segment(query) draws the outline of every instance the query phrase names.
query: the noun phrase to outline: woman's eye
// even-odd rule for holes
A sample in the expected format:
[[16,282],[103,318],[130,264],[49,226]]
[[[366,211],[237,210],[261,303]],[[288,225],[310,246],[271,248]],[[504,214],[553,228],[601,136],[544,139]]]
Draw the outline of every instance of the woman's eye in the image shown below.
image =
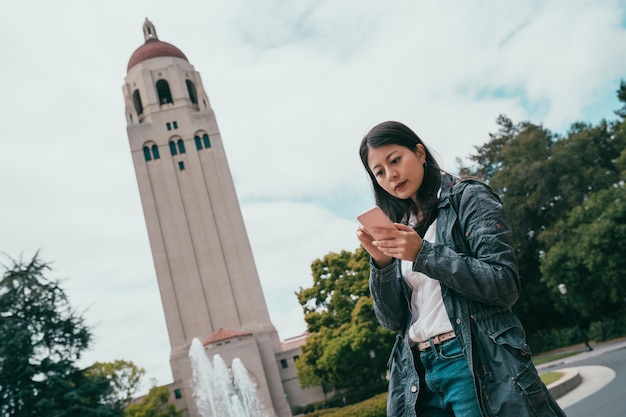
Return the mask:
[[373,174],[377,177],[379,176],[382,175],[382,170],[378,170],[380,171],[377,171]]
[[400,158],[398,157],[393,159],[392,159],[390,163],[393,164],[395,164],[400,161],[399,160]]

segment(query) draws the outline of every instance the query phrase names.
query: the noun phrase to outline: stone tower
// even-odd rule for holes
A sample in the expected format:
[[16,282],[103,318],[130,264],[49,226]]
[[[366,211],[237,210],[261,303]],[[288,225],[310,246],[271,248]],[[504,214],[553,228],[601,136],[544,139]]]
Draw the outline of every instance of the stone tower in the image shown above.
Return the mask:
[[215,116],[199,74],[178,47],[159,40],[154,25],[146,19],[143,28],[145,43],[135,50],[129,60],[123,89],[128,137],[142,204],[171,346],[170,363],[178,395],[184,399],[191,417],[197,414],[189,385],[192,375],[188,353],[193,338],[200,339],[209,353],[219,353],[229,365],[234,357],[240,358],[257,384],[260,398],[271,416],[290,416],[276,356],[282,350],[277,332],[270,320]]

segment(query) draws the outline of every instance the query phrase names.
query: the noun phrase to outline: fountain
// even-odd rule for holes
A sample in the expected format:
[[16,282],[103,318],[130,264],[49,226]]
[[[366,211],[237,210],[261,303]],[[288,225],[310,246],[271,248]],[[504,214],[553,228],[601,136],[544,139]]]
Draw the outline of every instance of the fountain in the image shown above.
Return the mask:
[[202,417],[267,417],[259,400],[256,391],[256,385],[251,379],[245,367],[239,358],[234,358],[230,370],[219,354],[214,355],[212,363],[199,339],[195,338],[192,342],[189,352],[193,374],[193,389],[199,414]]

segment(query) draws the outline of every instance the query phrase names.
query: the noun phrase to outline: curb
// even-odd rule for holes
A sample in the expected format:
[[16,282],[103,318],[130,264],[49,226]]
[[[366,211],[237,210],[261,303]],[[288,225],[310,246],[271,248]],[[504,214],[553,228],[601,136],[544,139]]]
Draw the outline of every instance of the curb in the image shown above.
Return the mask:
[[[573,356],[535,366],[539,373],[550,371],[552,367],[568,366],[585,359],[587,359],[613,351],[626,348],[626,338],[621,338],[606,342],[594,344],[594,351],[585,351]],[[565,373],[562,377],[547,386],[547,388],[555,400],[563,396],[578,387],[585,382],[576,367],[570,369],[566,368],[561,368],[556,371]],[[582,349],[582,345],[577,347]]]
[[547,388],[550,393],[555,400],[561,397],[575,388],[579,386],[582,382],[582,378],[579,372],[575,370],[564,369],[563,371],[564,375],[556,381],[548,385]]

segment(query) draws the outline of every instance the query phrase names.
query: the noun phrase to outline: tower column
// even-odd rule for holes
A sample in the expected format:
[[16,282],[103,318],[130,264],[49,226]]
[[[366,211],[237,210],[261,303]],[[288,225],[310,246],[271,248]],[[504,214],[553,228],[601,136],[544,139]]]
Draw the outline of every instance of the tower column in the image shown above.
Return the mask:
[[[205,348],[220,353],[225,359],[239,357],[248,370],[254,374],[262,400],[270,415],[284,417],[291,416],[280,377],[276,355],[282,351],[277,331],[271,322],[244,223],[215,115],[198,73],[177,47],[159,40],[154,25],[146,19],[143,28],[145,42],[131,55],[123,88],[126,110],[127,132],[144,214],[171,347],[170,361],[174,378],[186,390],[187,408],[192,417],[196,411],[188,388],[192,373],[188,353],[193,338],[208,341]],[[210,338],[222,331],[236,332],[237,338],[221,345]]]

